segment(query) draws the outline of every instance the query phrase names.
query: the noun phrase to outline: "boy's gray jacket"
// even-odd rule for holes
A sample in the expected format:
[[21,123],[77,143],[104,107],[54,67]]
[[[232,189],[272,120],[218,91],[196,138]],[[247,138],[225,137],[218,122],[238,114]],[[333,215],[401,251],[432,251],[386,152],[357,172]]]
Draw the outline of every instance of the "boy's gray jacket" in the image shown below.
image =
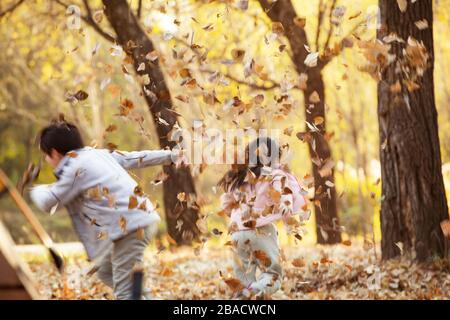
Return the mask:
[[111,242],[139,229],[160,221],[160,218],[149,199],[137,187],[137,183],[128,173],[126,169],[138,168],[151,165],[170,164],[173,153],[169,150],[141,151],[129,152],[115,151],[111,152],[106,149],[97,149],[86,147],[68,153],[60,162],[54,172],[59,181],[49,185],[40,185],[32,188],[30,195],[33,202],[42,210],[48,212],[53,212],[56,207],[66,206],[76,231],[87,252],[89,259],[95,259],[103,255],[110,246]]

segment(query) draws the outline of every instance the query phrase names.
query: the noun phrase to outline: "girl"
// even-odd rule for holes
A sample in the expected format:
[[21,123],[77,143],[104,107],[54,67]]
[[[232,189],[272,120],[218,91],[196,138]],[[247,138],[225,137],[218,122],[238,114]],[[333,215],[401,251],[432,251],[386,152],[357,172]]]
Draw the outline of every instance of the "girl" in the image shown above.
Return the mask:
[[[269,138],[258,138],[247,146],[245,154],[246,158],[245,164],[236,165],[217,183],[225,192],[221,197],[221,207],[231,219],[230,231],[236,255],[234,266],[235,275],[241,282],[244,289],[238,293],[237,297],[247,297],[251,295],[262,297],[275,293],[281,287],[282,269],[280,262],[280,253],[277,236],[278,234],[273,222],[280,220],[292,225],[292,215],[300,212],[306,203],[301,187],[295,177],[279,164],[281,152],[277,144]],[[256,271],[258,267],[262,272],[257,278]]]

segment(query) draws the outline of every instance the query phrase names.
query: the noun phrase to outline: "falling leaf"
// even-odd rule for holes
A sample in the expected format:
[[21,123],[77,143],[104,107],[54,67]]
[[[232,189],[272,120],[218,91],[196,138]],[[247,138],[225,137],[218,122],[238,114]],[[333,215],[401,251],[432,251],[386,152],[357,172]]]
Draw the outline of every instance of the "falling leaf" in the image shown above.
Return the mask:
[[121,102],[120,107],[120,114],[121,116],[125,116],[129,115],[129,114],[134,108],[134,104],[131,100],[127,99],[123,99]]
[[333,169],[335,164],[334,161],[330,158],[328,159],[327,159],[319,170],[319,173],[321,177],[330,176],[332,172],[332,168]]
[[66,153],[66,157],[67,156],[71,158],[74,158],[78,157],[78,153],[74,151],[70,151]]
[[366,251],[368,251],[373,248],[373,243],[365,239],[364,238],[363,249]]
[[342,241],[342,244],[346,246],[351,246],[352,244],[353,243],[349,240],[346,240]]
[[141,71],[145,70],[145,63],[143,62],[141,63],[140,63],[137,69],[138,72]]
[[172,269],[168,268],[169,267],[164,267],[160,273],[160,275],[165,276],[163,277],[167,277],[173,275],[173,273]]
[[136,185],[133,192],[134,192],[135,195],[143,197],[141,196],[144,196],[144,193],[142,187],[138,185]]
[[449,219],[442,221],[440,224],[442,230],[445,237],[450,237],[450,220]]
[[314,120],[314,124],[317,125],[315,126],[323,124],[325,120],[324,117],[320,116],[316,116],[315,118],[314,116],[313,122]]
[[269,266],[273,263],[272,262],[266,253],[267,252],[265,252],[261,250],[255,250],[253,253],[254,257],[258,260],[259,260],[262,265],[266,267],[271,267]]
[[334,183],[328,180],[326,182],[325,180],[325,185],[331,188],[333,188],[335,186]]
[[186,194],[185,192],[181,192],[177,194],[177,199],[181,202],[185,202],[186,200]]
[[301,90],[305,90],[307,89],[307,85],[308,75],[305,73],[301,73],[299,77],[299,87]]
[[255,229],[256,227],[256,220],[251,220],[247,221],[243,223],[244,227],[251,229]]
[[125,217],[121,215],[119,219],[119,225],[121,229],[122,233],[124,233],[124,235],[127,231],[127,221]]
[[348,20],[352,20],[358,17],[362,14],[362,11],[358,11],[358,12],[348,18]]
[[154,50],[150,52],[144,57],[148,60],[152,62],[156,61],[158,59],[159,55],[157,51],[155,50]]
[[231,52],[232,57],[235,62],[242,62],[243,59],[245,55],[245,50],[237,49],[233,49]]
[[73,95],[68,94],[66,101],[73,101],[71,100],[76,99],[75,102],[78,101],[82,101],[87,99],[89,95],[85,91],[81,90],[79,90]]
[[111,152],[117,149],[118,147],[117,145],[111,142],[108,142],[106,146],[107,146],[107,147]]
[[308,67],[316,67],[317,65],[319,54],[318,52],[311,52],[313,53],[309,53],[304,62],[304,64]]
[[394,244],[399,248],[401,256],[402,254],[403,256],[403,249],[404,247],[402,242],[398,242]]
[[138,205],[138,201],[136,197],[134,196],[130,196],[129,199],[128,209],[133,209],[137,207]]
[[107,132],[113,132],[117,130],[117,126],[115,124],[111,124],[104,130]]
[[104,240],[108,239],[108,235],[106,231],[101,231],[97,233],[97,240]]
[[390,86],[390,91],[393,93],[397,93],[401,92],[401,85],[399,80],[397,80],[396,83]]
[[419,20],[415,22],[416,27],[420,30],[424,30],[428,28],[429,26],[428,21],[425,19],[421,19],[423,20]]
[[294,127],[292,126],[287,128],[286,127],[283,131],[283,135],[284,134],[288,136],[291,136],[294,129]]
[[98,24],[103,20],[103,10],[98,10],[94,12],[93,17],[94,21]]
[[245,287],[241,282],[239,279],[234,278],[230,278],[228,279],[224,279],[224,281],[233,292],[237,292],[245,288]]
[[295,16],[297,17],[294,17],[293,21],[296,26],[298,26],[298,27],[303,29],[306,25],[306,19],[305,17],[301,17]]
[[401,12],[405,12],[407,8],[407,0],[397,0],[397,3],[399,8]]
[[144,240],[145,234],[144,229],[142,228],[138,228],[136,231],[136,238],[139,240]]
[[309,97],[309,101],[312,103],[319,103],[321,100],[319,94],[318,95],[317,91],[314,91]]
[[284,32],[284,28],[281,22],[273,22],[272,27],[272,32],[280,36],[281,34],[282,36]]
[[244,11],[248,9],[249,1],[250,0],[238,0],[236,4],[236,6],[239,10],[240,9]]
[[304,260],[301,258],[297,258],[292,261],[292,265],[299,268],[304,267],[306,265]]

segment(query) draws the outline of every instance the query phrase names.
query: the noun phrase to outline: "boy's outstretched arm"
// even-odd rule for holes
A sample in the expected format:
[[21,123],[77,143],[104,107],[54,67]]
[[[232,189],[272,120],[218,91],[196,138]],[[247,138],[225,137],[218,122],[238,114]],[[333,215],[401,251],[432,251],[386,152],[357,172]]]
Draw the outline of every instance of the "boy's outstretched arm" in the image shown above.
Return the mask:
[[176,150],[153,150],[133,151],[131,152],[115,150],[111,154],[116,160],[120,165],[126,169],[140,168],[148,166],[166,164],[171,164],[173,160],[177,160],[179,157]]
[[77,166],[66,165],[58,181],[52,184],[35,186],[31,189],[30,194],[31,199],[38,208],[46,212],[51,212],[56,205],[63,206],[70,202],[82,192],[82,187],[85,174],[85,170]]

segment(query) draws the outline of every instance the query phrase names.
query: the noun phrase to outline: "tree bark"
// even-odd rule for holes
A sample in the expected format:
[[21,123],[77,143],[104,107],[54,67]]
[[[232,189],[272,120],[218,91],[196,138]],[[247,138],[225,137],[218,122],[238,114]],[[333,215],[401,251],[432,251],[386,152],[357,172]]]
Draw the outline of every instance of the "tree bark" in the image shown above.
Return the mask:
[[[139,77],[148,74],[151,83],[142,86],[142,91],[154,120],[160,146],[172,148],[176,143],[167,138],[175,123],[177,118],[172,109],[171,96],[161,69],[157,62],[152,63],[144,57],[154,49],[152,42],[139,25],[138,21],[130,9],[126,0],[103,0],[106,16],[117,35],[118,42],[124,49],[128,55],[132,57],[135,70]],[[196,192],[193,180],[189,168],[183,168],[177,169],[173,166],[166,165],[162,167],[168,177],[163,184],[165,213],[169,235],[179,244],[188,243],[199,236],[199,231],[196,225],[199,209],[194,200],[194,205],[187,207],[186,202],[180,202],[176,196],[181,192],[185,192],[188,197],[195,200]],[[170,125],[165,125],[157,119],[163,118]],[[144,70],[137,71],[142,62],[145,66]]]
[[[323,123],[317,126],[321,130],[318,132],[311,132],[307,125],[305,130],[310,133],[315,142],[315,150],[309,142],[309,151],[311,159],[315,159],[312,163],[312,170],[314,179],[315,195],[315,209],[317,242],[320,244],[332,244],[341,242],[341,236],[337,211],[336,192],[335,187],[330,188],[324,184],[328,181],[334,184],[334,170],[332,170],[330,175],[322,176],[320,173],[321,166],[332,159],[331,150],[328,141],[323,137],[326,130],[325,103],[325,91],[323,78],[321,73],[324,65],[320,63],[315,67],[309,68],[304,63],[308,53],[304,45],[308,46],[308,40],[305,30],[294,23],[294,18],[296,18],[296,12],[290,0],[280,0],[276,2],[272,2],[267,0],[259,0],[262,7],[272,22],[278,22],[282,23],[286,37],[289,41],[292,52],[292,59],[299,74],[304,73],[308,76],[307,84],[307,88],[303,90],[305,106],[305,118],[308,123],[313,124],[316,117],[323,117]],[[320,102],[316,103],[312,103],[309,98],[315,92],[320,96]]]
[[[382,28],[378,32],[379,39],[393,32],[406,41],[410,37],[423,42],[429,54],[428,67],[419,83],[420,88],[411,92],[404,85],[405,76],[404,69],[400,69],[398,63],[406,44],[397,42],[392,43],[391,53],[396,55],[396,62],[391,63],[382,73],[382,78],[378,86],[378,112],[380,143],[380,153],[382,180],[381,227],[382,231],[382,259],[392,258],[402,253],[397,243],[402,242],[403,251],[410,252],[421,262],[435,255],[444,256],[444,237],[440,227],[440,221],[449,218],[441,168],[441,159],[434,91],[433,73],[434,65],[432,0],[423,0],[413,3],[409,2],[405,12],[401,12],[395,0],[380,0]],[[415,21],[426,19],[429,25],[428,29],[420,30],[416,27]],[[396,92],[390,88],[399,80],[402,85],[401,92]]]

